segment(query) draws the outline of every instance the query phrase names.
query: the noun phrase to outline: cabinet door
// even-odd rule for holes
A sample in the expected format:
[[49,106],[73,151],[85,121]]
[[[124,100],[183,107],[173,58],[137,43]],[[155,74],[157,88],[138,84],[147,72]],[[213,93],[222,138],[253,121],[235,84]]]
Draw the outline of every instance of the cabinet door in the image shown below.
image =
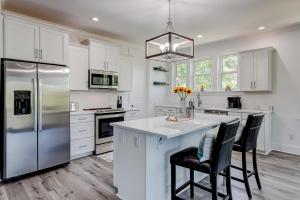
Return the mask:
[[40,30],[40,62],[59,64],[65,65],[68,64],[68,36],[66,33],[47,27],[41,27]]
[[270,76],[269,75],[269,58],[268,51],[266,50],[262,51],[258,51],[254,53],[254,60],[255,64],[254,71],[254,86],[255,90],[262,91],[266,90],[270,90],[269,83]]
[[260,128],[258,137],[257,142],[257,149],[261,151],[265,151],[265,120],[263,120],[263,121]]
[[89,67],[90,69],[99,70],[105,70],[106,63],[105,54],[106,48],[104,44],[96,42],[90,42],[89,62]]
[[113,46],[107,45],[106,48],[106,53],[107,69],[109,71],[117,71],[118,67],[119,55],[119,48],[115,46]]
[[74,46],[70,46],[69,49],[69,56],[70,76],[70,89],[73,90],[88,90],[88,49],[86,48]]
[[254,57],[253,53],[244,53],[242,54],[241,54],[240,73],[240,90],[243,91],[249,91],[253,90],[253,75],[254,61]]
[[118,68],[119,80],[119,85],[118,90],[121,91],[131,91],[132,87],[132,67],[131,58],[126,56],[121,56],[120,59],[120,64]]
[[6,17],[4,23],[4,57],[12,59],[24,60],[29,61],[38,61],[39,38],[39,28],[36,24],[28,22],[23,20],[12,18]]

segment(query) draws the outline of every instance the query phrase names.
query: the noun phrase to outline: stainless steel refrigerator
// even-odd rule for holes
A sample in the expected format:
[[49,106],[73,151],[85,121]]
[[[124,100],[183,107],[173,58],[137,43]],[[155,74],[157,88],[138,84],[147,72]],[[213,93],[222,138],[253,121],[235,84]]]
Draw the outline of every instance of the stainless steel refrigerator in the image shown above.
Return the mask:
[[6,179],[22,175],[66,163],[70,162],[70,145],[69,82],[69,71],[68,67],[64,66],[8,60],[2,59],[1,68],[1,111],[2,115],[1,120],[1,146],[2,150],[1,157],[1,163],[2,169],[1,171],[2,179]]

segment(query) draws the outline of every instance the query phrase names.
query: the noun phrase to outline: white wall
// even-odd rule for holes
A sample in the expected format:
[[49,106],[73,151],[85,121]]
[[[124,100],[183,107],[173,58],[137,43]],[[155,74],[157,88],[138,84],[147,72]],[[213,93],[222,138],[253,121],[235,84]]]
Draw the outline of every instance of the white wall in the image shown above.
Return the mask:
[[[267,47],[274,47],[276,51],[274,53],[272,61],[273,61],[273,70],[272,74],[273,82],[273,92],[251,92],[245,93],[241,92],[221,93],[216,93],[202,94],[202,98],[203,104],[210,105],[227,106],[227,96],[238,95],[242,97],[243,108],[254,108],[258,109],[262,106],[269,105],[273,105],[274,109],[272,129],[272,142],[275,149],[297,154],[300,154],[300,25],[277,31],[223,41],[197,46],[195,50],[195,58],[200,57],[204,57],[215,56],[245,50]],[[166,99],[166,102],[178,103],[178,99],[174,98],[174,95],[170,95],[170,98]]]

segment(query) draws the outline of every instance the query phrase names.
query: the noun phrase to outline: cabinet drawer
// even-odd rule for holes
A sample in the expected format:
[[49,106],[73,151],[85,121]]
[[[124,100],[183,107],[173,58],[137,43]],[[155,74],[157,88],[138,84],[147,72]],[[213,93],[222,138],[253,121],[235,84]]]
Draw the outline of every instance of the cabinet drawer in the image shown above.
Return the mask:
[[75,155],[87,153],[93,151],[94,151],[95,145],[94,137],[90,137],[92,138],[85,138],[81,139],[71,140],[71,155]]
[[94,122],[94,115],[80,115],[76,116],[71,116],[70,120],[71,124],[81,123],[90,122]]
[[94,123],[92,122],[88,122],[90,123],[82,123],[74,125],[71,125],[71,139],[77,139],[89,137],[94,137]]

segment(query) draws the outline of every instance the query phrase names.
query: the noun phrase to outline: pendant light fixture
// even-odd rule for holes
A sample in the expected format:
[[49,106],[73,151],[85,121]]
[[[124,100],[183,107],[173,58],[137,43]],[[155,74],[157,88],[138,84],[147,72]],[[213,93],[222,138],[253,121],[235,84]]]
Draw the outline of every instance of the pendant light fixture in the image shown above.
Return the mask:
[[164,34],[155,37],[150,39],[146,40],[145,45],[145,55],[146,59],[156,60],[169,63],[178,61],[188,59],[194,58],[194,40],[190,38],[175,33],[173,26],[171,15],[171,4],[170,0],[169,0],[169,16],[166,29]]

